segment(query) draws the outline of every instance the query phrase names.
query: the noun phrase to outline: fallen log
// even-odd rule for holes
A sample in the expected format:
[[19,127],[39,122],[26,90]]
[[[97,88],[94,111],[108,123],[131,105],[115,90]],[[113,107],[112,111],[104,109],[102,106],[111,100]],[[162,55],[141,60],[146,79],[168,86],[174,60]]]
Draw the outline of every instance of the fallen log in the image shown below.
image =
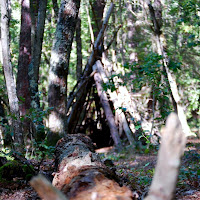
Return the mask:
[[86,200],[97,199],[106,200],[113,199],[111,200],[120,199],[132,199],[132,194],[131,190],[124,186],[122,187],[118,184],[119,180],[117,176],[114,171],[108,168],[101,160],[97,153],[95,153],[93,144],[88,136],[80,134],[70,135],[58,141],[56,148],[55,155],[55,165],[58,171],[54,174],[54,178],[52,184],[57,188],[63,192],[67,198],[75,200],[82,199]]
[[[82,134],[78,134],[74,135],[70,135],[59,140],[56,147],[55,156],[55,165],[57,172],[54,174],[53,185],[63,193],[64,193],[65,197],[57,190],[53,187],[42,177],[34,178],[31,182],[31,184],[42,198],[46,200],[62,200],[66,199],[75,200],[118,200],[116,199],[125,200],[133,199],[133,193],[126,187],[122,187],[118,184],[119,180],[114,171],[108,168],[94,151],[94,146],[89,137]],[[151,186],[148,195],[144,200],[171,200],[173,197],[173,193],[175,189],[180,165],[180,159],[183,154],[186,140],[186,137],[183,131],[178,117],[174,112],[168,117],[166,126],[163,134],[161,146],[159,151],[157,164]]]

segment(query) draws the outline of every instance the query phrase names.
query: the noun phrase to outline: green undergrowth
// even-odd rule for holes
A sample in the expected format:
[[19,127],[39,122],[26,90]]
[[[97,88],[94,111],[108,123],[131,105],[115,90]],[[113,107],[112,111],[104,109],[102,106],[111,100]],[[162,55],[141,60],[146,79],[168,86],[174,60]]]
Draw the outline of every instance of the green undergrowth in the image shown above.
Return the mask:
[[34,170],[32,166],[25,165],[13,160],[14,161],[8,161],[7,163],[0,167],[0,181],[2,182],[6,182],[13,181],[16,177],[16,179],[21,178],[27,181],[29,181],[34,174]]
[[[114,164],[116,169],[116,173],[121,177],[126,180],[125,184],[129,185],[134,190],[146,191],[146,189],[150,186],[155,170],[159,146],[148,147],[148,151],[144,148],[134,148],[130,146],[126,148],[119,152],[113,151],[106,154],[101,154],[101,158],[112,160]],[[200,168],[199,164],[200,160],[200,140],[195,139],[195,143],[188,141],[185,152],[182,159],[178,179],[177,186],[177,190],[182,191],[191,190],[189,189],[197,190],[200,186]]]

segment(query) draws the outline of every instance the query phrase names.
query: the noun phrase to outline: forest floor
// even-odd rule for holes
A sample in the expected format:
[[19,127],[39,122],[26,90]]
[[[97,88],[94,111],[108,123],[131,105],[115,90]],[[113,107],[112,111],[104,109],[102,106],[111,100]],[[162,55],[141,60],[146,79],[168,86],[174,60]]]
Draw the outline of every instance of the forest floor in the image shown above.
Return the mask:
[[[138,199],[143,199],[147,193],[154,173],[156,163],[158,148],[153,147],[148,149],[145,148],[141,150],[133,149],[129,147],[120,152],[121,153],[115,151],[111,148],[105,148],[97,150],[100,154],[104,160],[111,161],[111,165],[115,169],[117,174],[121,177],[122,183],[130,188]],[[180,170],[177,187],[176,188],[175,198],[173,199],[180,200],[200,200],[200,139],[194,138],[196,139],[188,139]],[[33,190],[28,181],[20,180],[7,183],[0,182],[0,200],[33,200],[40,199],[35,191]],[[45,160],[41,166],[41,172],[44,174],[49,175],[53,169],[53,160]]]

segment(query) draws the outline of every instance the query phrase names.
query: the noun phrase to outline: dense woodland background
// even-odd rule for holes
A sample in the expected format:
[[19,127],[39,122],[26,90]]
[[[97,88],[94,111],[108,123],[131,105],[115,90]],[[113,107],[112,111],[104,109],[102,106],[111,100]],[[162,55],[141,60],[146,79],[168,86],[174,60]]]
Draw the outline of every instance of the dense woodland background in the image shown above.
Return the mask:
[[1,14],[0,69],[0,147],[2,155],[10,154],[21,160],[35,159],[42,162],[44,158],[52,156],[57,141],[64,136],[72,134],[82,133],[90,137],[97,148],[114,146],[118,149],[131,148],[148,153],[152,149],[156,149],[160,142],[167,116],[172,112],[177,113],[184,132],[187,136],[200,137],[200,75],[199,71],[200,19],[200,2],[196,0],[161,0],[148,1],[138,0],[119,0],[113,1],[95,0],[51,0],[27,0],[17,1],[1,0]]

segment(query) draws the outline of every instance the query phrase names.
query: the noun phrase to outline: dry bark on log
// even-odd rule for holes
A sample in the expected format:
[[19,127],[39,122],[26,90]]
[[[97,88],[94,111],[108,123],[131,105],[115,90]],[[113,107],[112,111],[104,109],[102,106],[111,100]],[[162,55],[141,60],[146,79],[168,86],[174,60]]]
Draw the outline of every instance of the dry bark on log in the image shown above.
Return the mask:
[[126,187],[120,187],[118,183],[117,184],[118,179],[115,173],[107,167],[105,165],[100,159],[98,155],[94,151],[94,147],[91,141],[87,136],[80,134],[70,135],[58,141],[56,148],[55,156],[56,156],[55,164],[57,168],[57,172],[55,173],[53,181],[53,185],[59,189],[65,194],[67,198],[75,200],[82,199],[86,200],[97,199],[105,200],[126,199],[132,199],[132,192]]
[[155,169],[155,174],[150,188],[149,195],[144,199],[147,200],[171,200],[173,196],[173,193],[175,189],[179,170],[180,164],[180,159],[183,154],[186,141],[186,135],[183,133],[181,124],[179,120],[177,115],[175,113],[171,113],[168,118],[167,121],[166,126],[162,135],[161,146],[158,154],[158,158],[157,165]]

